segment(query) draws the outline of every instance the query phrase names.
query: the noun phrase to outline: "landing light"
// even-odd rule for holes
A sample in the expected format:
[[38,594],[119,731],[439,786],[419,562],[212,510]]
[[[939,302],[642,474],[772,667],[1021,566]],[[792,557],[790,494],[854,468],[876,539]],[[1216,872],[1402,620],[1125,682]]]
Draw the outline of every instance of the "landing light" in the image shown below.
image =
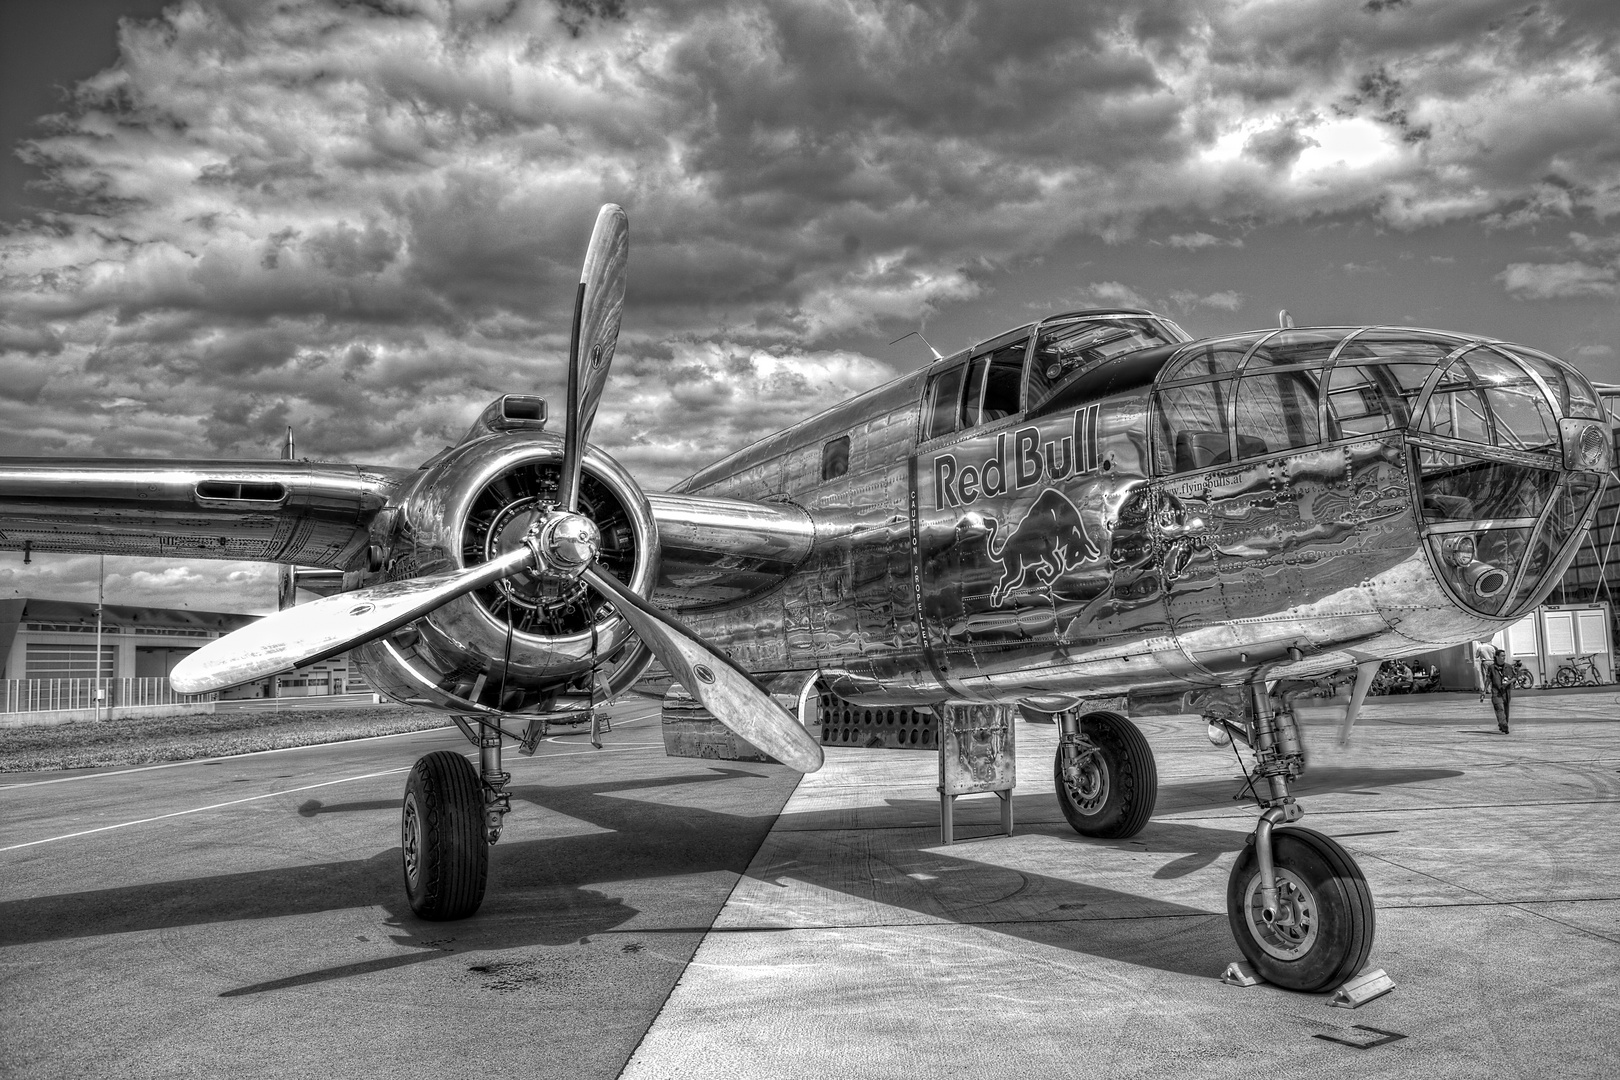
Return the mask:
[[1460,568],[1469,566],[1476,558],[1476,545],[1473,537],[1466,535],[1447,540],[1443,545],[1446,557],[1452,564]]

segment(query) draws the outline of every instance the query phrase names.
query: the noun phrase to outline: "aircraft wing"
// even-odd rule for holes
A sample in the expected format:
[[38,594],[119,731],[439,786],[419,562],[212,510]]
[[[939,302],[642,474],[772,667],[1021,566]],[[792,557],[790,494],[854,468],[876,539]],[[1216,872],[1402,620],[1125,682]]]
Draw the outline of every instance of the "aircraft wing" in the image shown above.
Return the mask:
[[[342,571],[363,567],[372,519],[415,471],[321,462],[0,458],[0,550],[124,555],[174,559],[223,559],[271,562]],[[816,533],[809,514],[795,505],[665,493],[649,493],[662,551],[662,572],[657,592],[672,607],[690,609],[725,603],[769,588],[787,576],[807,556]]]
[[310,461],[244,461],[0,458],[0,549],[198,559],[224,559],[290,563],[340,570],[363,567],[372,519],[413,471]]

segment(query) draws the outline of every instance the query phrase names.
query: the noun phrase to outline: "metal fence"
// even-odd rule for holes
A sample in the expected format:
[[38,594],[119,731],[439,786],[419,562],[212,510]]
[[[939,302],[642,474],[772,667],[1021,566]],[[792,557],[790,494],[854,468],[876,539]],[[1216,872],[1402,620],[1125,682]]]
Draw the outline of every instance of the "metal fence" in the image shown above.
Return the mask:
[[106,692],[101,705],[108,708],[114,707],[173,704],[215,700],[218,694],[182,695],[175,692],[166,677],[139,678],[0,680],[0,713],[32,712],[95,708],[95,690],[98,685]]

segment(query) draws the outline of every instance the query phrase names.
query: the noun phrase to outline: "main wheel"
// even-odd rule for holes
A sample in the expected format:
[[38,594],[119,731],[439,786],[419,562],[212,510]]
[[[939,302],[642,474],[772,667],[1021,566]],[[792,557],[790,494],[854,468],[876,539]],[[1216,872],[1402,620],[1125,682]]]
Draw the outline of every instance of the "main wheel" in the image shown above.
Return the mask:
[[1370,954],[1375,932],[1374,904],[1365,878],[1352,857],[1332,839],[1305,828],[1279,828],[1272,832],[1273,859],[1278,892],[1278,916],[1269,924],[1262,917],[1259,864],[1252,833],[1230,874],[1227,897],[1229,922],[1240,949],[1262,979],[1287,989],[1312,992],[1334,989],[1361,970]]
[[409,777],[403,798],[401,846],[406,893],[414,913],[427,920],[452,920],[471,916],[480,906],[487,882],[488,848],[483,832],[484,803],[481,779],[467,758],[452,751],[436,751],[418,760]]
[[1082,835],[1114,839],[1137,835],[1151,819],[1157,796],[1157,772],[1152,750],[1138,728],[1125,717],[1109,712],[1093,712],[1081,718],[1082,743],[1079,747],[1059,745],[1054,764],[1054,778],[1059,804],[1069,824]]

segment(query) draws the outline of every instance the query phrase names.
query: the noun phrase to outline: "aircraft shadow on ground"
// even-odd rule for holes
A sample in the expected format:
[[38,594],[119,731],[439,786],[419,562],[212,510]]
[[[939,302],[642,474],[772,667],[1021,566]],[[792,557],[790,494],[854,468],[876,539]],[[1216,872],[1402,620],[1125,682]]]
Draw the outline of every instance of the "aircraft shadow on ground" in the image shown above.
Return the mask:
[[[1353,766],[1338,767],[1315,764],[1289,788],[1310,811],[1309,798],[1331,794],[1364,794],[1371,790],[1450,779],[1464,775],[1461,770],[1420,767],[1375,767]],[[1223,779],[1200,779],[1161,785],[1156,810],[1159,814],[1253,804],[1244,781],[1234,773]]]
[[[216,875],[0,902],[0,945],[224,922],[276,918],[371,906],[382,906],[401,931],[395,940],[407,945],[455,937],[460,946],[498,948],[567,942],[617,926],[637,914],[637,910],[599,890],[601,883],[719,872],[741,875],[775,819],[775,812],[749,815],[615,797],[614,793],[728,782],[762,774],[707,768],[701,773],[577,785],[513,787],[513,797],[594,824],[604,831],[534,840],[504,841],[492,850],[489,894],[478,916],[457,923],[431,923],[414,917],[404,897],[398,847],[390,847],[368,858]],[[397,806],[390,800],[296,809],[300,816]]]
[[[405,902],[397,847],[366,858],[38,897],[0,903],[0,944],[18,944],[183,926],[285,917],[372,906],[387,910],[395,943],[422,951],[307,972],[226,992],[233,996],[358,975],[438,958],[452,941],[456,952],[564,944],[616,930],[640,912],[604,884],[713,874],[742,875],[775,822],[787,833],[830,833],[851,828],[848,811],[785,815],[742,811],[748,797],[710,799],[734,809],[712,809],[626,797],[631,793],[770,777],[776,769],[745,770],[708,766],[702,772],[572,785],[515,785],[512,798],[598,827],[589,833],[502,843],[492,851],[489,897],[476,917],[450,924],[418,920]],[[898,799],[864,813],[863,830],[917,829],[915,837],[888,837],[881,859],[867,859],[862,881],[838,871],[848,861],[805,859],[760,872],[767,881],[783,876],[960,924],[992,924],[997,932],[1101,957],[1184,974],[1214,976],[1233,950],[1224,914],[1088,883],[985,864],[964,844],[959,854],[939,846],[937,801]],[[1098,848],[1170,856],[1150,876],[1169,881],[1195,873],[1242,846],[1247,829],[1219,829],[1178,822],[1155,822],[1130,842],[1082,838],[1055,818],[1055,796],[1046,790],[1015,797],[1015,816],[1037,823],[1019,829]],[[1301,794],[1363,789],[1460,775],[1451,769],[1323,769],[1308,777]],[[1161,791],[1161,809],[1229,800],[1236,784],[1223,779],[1171,785]],[[393,799],[326,804],[310,799],[295,810],[302,817],[393,808]],[[718,905],[693,901],[690,924],[635,931],[639,933],[707,933]],[[958,814],[958,835],[984,834],[997,818],[993,802]]]

